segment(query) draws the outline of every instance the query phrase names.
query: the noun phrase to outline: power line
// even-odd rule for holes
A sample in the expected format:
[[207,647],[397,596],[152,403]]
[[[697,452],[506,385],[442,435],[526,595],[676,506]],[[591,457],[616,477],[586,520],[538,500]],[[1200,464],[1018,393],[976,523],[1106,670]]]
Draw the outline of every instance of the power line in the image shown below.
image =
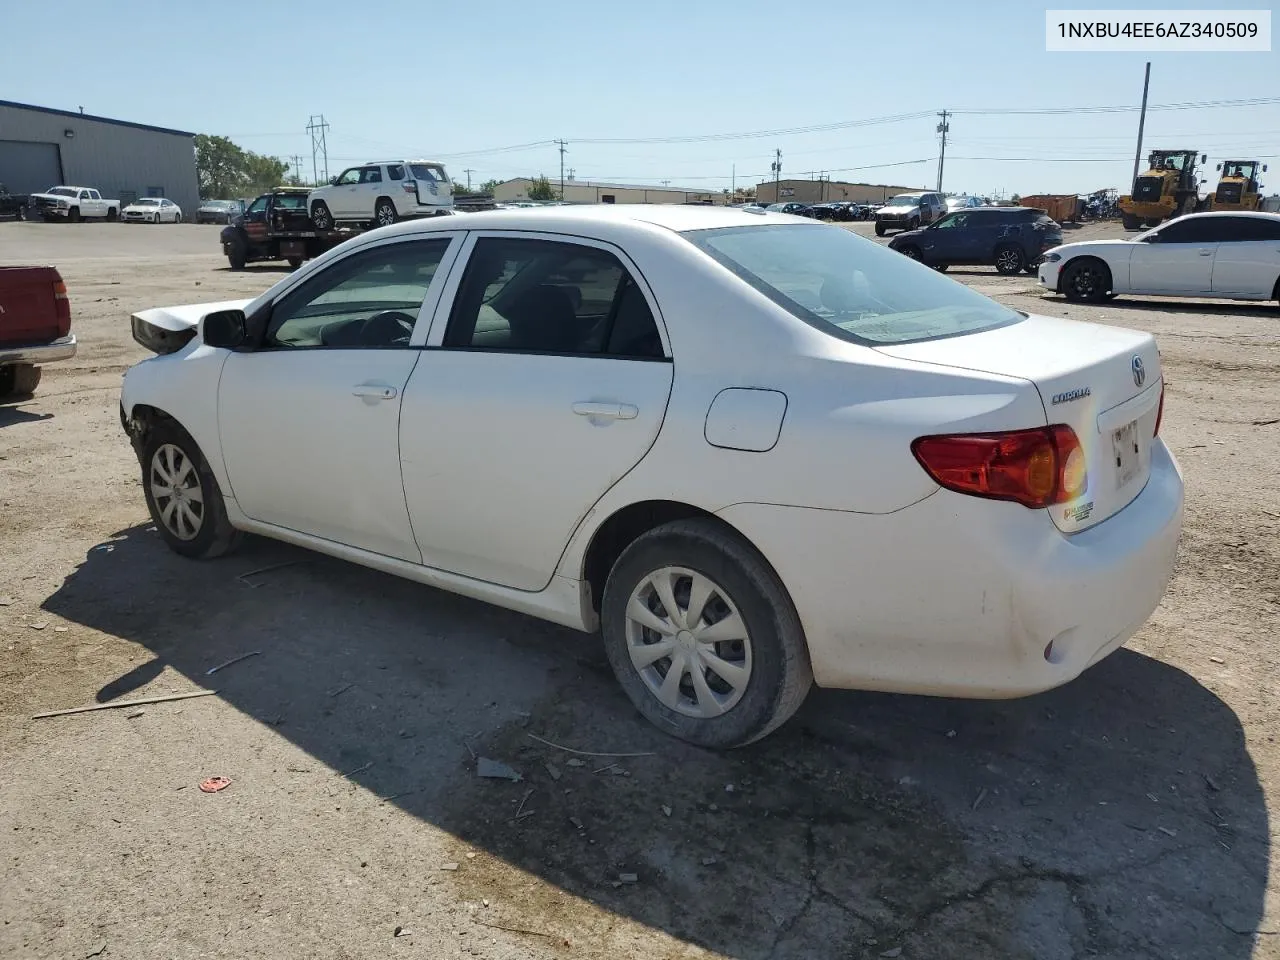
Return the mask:
[[311,140],[313,167],[313,182],[321,183],[317,167],[317,154],[323,155],[324,180],[329,180],[327,145],[327,130],[330,126],[324,119],[323,115],[319,115],[317,123],[317,117],[312,115],[305,129],[310,134]]

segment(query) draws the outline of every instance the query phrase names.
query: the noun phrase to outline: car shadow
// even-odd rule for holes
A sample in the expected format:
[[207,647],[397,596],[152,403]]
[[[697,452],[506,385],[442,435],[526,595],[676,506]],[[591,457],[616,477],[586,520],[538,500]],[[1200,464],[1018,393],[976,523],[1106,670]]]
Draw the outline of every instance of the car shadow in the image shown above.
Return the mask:
[[10,426],[15,424],[35,422],[52,419],[53,413],[39,413],[22,409],[20,404],[30,402],[31,397],[23,397],[10,400],[0,400],[0,427]]
[[291,273],[296,269],[285,263],[251,263],[238,270],[234,270],[229,266],[215,268],[213,272],[226,273],[243,273],[250,274],[259,273],[263,274],[278,273]]
[[[100,699],[137,689],[168,666],[260,723],[263,742],[283,737],[356,785],[453,836],[452,872],[439,874],[462,901],[495,903],[494,922],[548,942],[606,943],[620,916],[726,957],[931,957],[1250,957],[1263,908],[1270,861],[1268,814],[1240,722],[1229,707],[1191,676],[1150,657],[1123,650],[1064,688],[1023,700],[991,702],[816,690],[796,718],[762,742],[728,753],[710,753],[670,739],[639,718],[616,685],[596,638],[257,537],[224,560],[200,564],[176,557],[146,525],[122,530],[85,560],[43,606],[54,615],[145,646],[156,658],[104,686]],[[521,782],[477,776],[477,756],[506,763]],[[208,677],[208,669],[254,650],[261,653]]]
[[1273,320],[1280,319],[1280,309],[1270,302],[1250,303],[1211,301],[1192,301],[1172,299],[1166,300],[1138,300],[1126,295],[1119,295],[1103,304],[1117,308],[1150,311],[1227,316],[1248,317]]

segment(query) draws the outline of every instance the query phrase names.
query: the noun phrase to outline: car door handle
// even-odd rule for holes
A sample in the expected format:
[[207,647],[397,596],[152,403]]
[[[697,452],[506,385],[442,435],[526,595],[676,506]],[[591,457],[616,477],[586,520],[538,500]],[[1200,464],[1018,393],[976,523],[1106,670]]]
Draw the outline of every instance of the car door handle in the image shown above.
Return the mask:
[[352,388],[352,395],[357,397],[381,400],[394,398],[398,395],[396,388],[384,383],[365,382]]
[[1213,251],[1203,249],[1199,251],[1199,256],[1211,256]]
[[638,408],[632,404],[605,402],[575,402],[572,407],[573,413],[581,416],[622,420],[633,419],[638,415]]

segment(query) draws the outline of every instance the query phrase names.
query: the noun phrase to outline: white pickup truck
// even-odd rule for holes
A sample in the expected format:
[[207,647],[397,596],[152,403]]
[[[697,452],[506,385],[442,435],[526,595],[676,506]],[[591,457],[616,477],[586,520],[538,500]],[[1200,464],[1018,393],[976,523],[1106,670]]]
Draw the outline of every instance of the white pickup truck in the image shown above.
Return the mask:
[[110,221],[118,220],[120,213],[120,201],[105,199],[97,189],[69,186],[55,186],[44,192],[30,195],[30,205],[45,221],[62,220],[77,222],[83,219],[104,219]]

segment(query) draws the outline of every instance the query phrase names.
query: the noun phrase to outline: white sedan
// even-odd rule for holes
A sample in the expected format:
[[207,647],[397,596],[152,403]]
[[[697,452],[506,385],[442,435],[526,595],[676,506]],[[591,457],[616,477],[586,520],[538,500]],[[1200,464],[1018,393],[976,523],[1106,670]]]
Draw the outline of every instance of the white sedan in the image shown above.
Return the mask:
[[1121,294],[1227,299],[1250,301],[1280,300],[1280,214],[1253,212],[1212,212],[1181,216],[1131,239],[1099,240],[1065,244],[1044,253],[1037,276],[1042,285],[1073,300],[1100,301]]
[[366,233],[322,255],[253,300],[153,309],[133,316],[134,338],[157,354],[126,373],[121,418],[140,460],[147,506],[165,542],[185,557],[217,557],[245,530],[601,635],[625,693],[659,728],[703,746],[732,747],[764,736],[797,710],[811,685],[978,697],[1021,696],[1063,684],[1125,643],[1160,602],[1171,574],[1182,516],[1183,480],[1159,433],[1164,391],[1156,342],[1146,333],[1017,313],[865,238],[797,217],[704,207],[639,205],[494,211],[482,217],[418,220]]
[[137,199],[124,208],[121,215],[122,219],[127,222],[142,222],[158,224],[163,222],[176,223],[181,223],[183,219],[181,208],[175,203],[167,198],[146,197]]

